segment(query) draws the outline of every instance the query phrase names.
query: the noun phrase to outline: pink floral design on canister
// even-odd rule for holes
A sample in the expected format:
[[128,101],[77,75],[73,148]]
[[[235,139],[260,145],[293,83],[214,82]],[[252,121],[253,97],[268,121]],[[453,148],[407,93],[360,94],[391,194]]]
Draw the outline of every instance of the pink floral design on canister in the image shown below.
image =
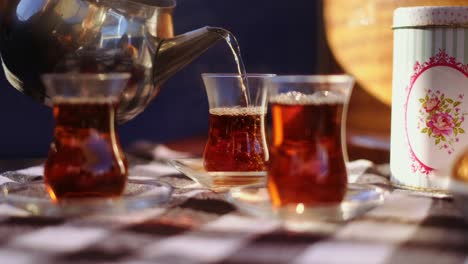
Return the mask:
[[446,113],[434,113],[431,118],[427,124],[427,127],[431,128],[434,135],[439,136],[443,135],[448,136],[452,134],[453,129],[455,126],[452,116]]

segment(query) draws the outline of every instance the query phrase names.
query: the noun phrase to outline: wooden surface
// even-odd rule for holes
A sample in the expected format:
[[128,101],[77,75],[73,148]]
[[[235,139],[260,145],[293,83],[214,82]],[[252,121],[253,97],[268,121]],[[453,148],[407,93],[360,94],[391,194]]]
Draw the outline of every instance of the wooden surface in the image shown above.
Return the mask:
[[353,92],[351,96],[348,111],[347,129],[348,153],[350,160],[361,159],[367,159],[379,164],[389,162],[390,140],[391,107],[383,103],[372,96],[357,84],[354,88]]
[[321,73],[338,73],[345,72],[354,75],[358,82],[353,91],[350,101],[347,126],[348,134],[348,150],[350,159],[366,158],[380,164],[389,162],[392,76],[393,46],[393,33],[392,28],[393,12],[397,7],[429,5],[468,5],[468,0],[323,0],[323,36],[319,39],[326,39],[322,44],[320,55]]
[[333,53],[339,63],[345,71],[356,76],[363,89],[379,100],[389,105],[391,101],[391,94],[393,38],[392,26],[393,12],[397,7],[412,6],[451,5],[468,5],[468,0],[324,0],[324,17],[326,37]]

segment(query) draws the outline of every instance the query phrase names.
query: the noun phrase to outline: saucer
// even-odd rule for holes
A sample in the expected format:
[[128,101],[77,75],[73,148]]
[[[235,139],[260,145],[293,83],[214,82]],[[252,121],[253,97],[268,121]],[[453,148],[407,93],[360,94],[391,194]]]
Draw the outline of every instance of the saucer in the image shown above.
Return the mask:
[[233,187],[248,185],[259,183],[264,183],[266,178],[267,172],[265,171],[237,172],[207,172],[204,168],[203,163],[203,159],[199,158],[192,158],[188,159],[175,159],[170,161],[170,164],[174,166],[178,170],[185,175],[196,182],[205,187],[215,191],[226,191]]
[[117,198],[96,198],[74,199],[63,199],[58,202],[52,201],[46,191],[45,185],[42,180],[25,183],[7,183],[0,186],[0,202],[5,202],[11,205],[29,212],[33,215],[61,217],[62,216],[74,216],[121,213],[149,208],[161,205],[168,201],[171,196],[173,189],[170,185],[154,180],[142,180],[129,178],[122,196]]
[[289,222],[302,223],[317,221],[321,221],[340,222],[349,220],[361,215],[370,210],[383,203],[386,195],[388,191],[376,186],[364,184],[349,184],[345,198],[341,203],[325,204],[321,204],[310,207],[306,207],[302,204],[287,206],[279,208],[273,208],[271,204],[267,189],[264,184],[257,184],[253,185],[233,188],[227,193],[227,199],[237,207],[242,212],[253,216],[265,218],[273,218]]

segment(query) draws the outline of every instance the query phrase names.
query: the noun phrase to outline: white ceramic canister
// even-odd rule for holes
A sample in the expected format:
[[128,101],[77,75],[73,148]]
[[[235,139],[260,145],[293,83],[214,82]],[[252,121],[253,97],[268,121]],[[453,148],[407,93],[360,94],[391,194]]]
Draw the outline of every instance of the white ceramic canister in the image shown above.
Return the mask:
[[446,192],[451,168],[457,156],[468,147],[468,6],[450,7],[421,7],[399,8],[394,11],[394,48],[391,133],[391,152],[390,165],[392,182],[396,185],[412,189],[431,192]]

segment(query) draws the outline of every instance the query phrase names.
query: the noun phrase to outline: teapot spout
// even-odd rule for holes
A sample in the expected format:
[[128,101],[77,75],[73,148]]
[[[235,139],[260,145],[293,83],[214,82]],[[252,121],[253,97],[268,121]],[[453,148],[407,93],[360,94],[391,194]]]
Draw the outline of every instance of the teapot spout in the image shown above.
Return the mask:
[[154,53],[153,80],[155,86],[160,85],[178,71],[183,68],[210,48],[219,40],[229,38],[230,32],[222,28],[210,27],[204,27],[169,39],[162,39],[153,37],[152,50]]

